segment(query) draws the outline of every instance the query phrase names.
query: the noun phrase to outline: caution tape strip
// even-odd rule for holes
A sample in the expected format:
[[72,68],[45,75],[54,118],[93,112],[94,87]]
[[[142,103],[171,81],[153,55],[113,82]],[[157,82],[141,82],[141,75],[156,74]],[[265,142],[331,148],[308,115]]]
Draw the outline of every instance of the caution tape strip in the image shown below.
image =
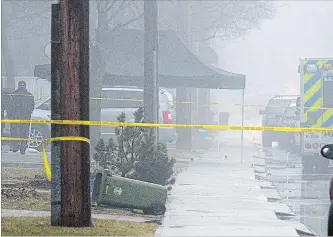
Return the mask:
[[[79,141],[86,142],[90,144],[90,140],[89,139],[85,137],[73,136],[66,136],[64,137],[57,137],[44,139],[42,143],[42,154],[44,166],[45,173],[47,177],[48,181],[51,181],[51,170],[50,165],[48,161],[48,158],[45,147],[45,143],[49,143],[59,141]],[[1,140],[4,141],[35,141],[38,139],[26,138],[17,138],[5,137],[1,137]]]
[[[205,103],[189,101],[172,101],[172,103],[179,104],[195,104],[201,106],[205,106],[214,105],[223,107],[242,106],[242,104],[229,104],[214,102]],[[144,100],[142,99],[121,98],[111,98],[95,97],[91,97],[88,99],[93,100],[100,100],[119,101],[138,102],[144,102]],[[258,107],[277,108],[285,108],[286,106],[269,105],[265,104],[244,104],[244,107]],[[6,95],[13,96],[32,96],[34,95],[18,94],[8,94]],[[316,109],[329,109],[331,108],[321,107],[303,107],[307,109],[309,108]],[[49,96],[45,96],[37,98],[40,100],[50,98]]]
[[210,125],[188,124],[171,124],[149,123],[143,123],[121,122],[95,121],[73,120],[15,120],[5,119],[0,121],[3,123],[11,123],[46,124],[69,125],[97,126],[118,127],[149,127],[172,128],[184,128],[218,130],[233,130],[256,131],[264,131],[287,132],[308,132],[331,133],[333,132],[333,128],[310,128],[288,127],[278,127],[246,126],[224,125]]

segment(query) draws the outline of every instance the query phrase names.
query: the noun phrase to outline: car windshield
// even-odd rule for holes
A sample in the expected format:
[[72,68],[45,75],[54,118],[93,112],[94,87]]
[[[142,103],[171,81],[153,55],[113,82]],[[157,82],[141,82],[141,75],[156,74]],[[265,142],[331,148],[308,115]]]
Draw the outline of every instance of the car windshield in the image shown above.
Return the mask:
[[285,112],[284,116],[287,118],[291,118],[295,116],[296,111],[296,107],[288,107]]
[[269,114],[279,115],[283,115],[284,112],[289,105],[290,105],[291,101],[289,100],[277,99],[275,99],[270,101],[266,108],[266,113]]

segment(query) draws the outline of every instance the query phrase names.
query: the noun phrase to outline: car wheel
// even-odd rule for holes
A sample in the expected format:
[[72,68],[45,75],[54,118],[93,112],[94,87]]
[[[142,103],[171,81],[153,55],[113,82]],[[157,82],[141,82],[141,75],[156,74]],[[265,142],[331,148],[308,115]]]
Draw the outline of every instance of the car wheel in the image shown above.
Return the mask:
[[160,202],[155,202],[157,203],[153,203],[150,208],[151,212],[151,214],[156,215],[164,215],[166,211],[166,209],[165,205]]
[[[28,137],[35,140],[28,142],[28,147],[34,149],[35,149],[38,151],[42,151],[42,146],[43,140],[50,137],[50,131],[46,128],[48,127],[37,125],[32,125],[31,128],[28,133]],[[45,144],[45,146],[46,150],[50,150],[50,144]]]
[[333,236],[333,208],[332,203],[330,206],[328,220],[328,230],[327,235],[329,236]]

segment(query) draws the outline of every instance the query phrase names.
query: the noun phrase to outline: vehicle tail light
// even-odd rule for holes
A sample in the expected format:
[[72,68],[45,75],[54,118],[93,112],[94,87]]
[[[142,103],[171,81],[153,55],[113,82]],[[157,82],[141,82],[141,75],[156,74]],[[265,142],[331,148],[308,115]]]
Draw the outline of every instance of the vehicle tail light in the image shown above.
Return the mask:
[[165,124],[171,124],[172,123],[172,119],[171,112],[169,111],[164,111],[163,114],[163,120]]
[[305,148],[307,149],[311,149],[311,147],[312,147],[310,143],[306,143],[308,144],[305,144]]
[[323,69],[328,70],[332,70],[333,66],[332,68],[332,64],[325,63],[327,64],[323,64]]
[[312,145],[313,149],[318,149],[319,145],[316,143],[315,143]]

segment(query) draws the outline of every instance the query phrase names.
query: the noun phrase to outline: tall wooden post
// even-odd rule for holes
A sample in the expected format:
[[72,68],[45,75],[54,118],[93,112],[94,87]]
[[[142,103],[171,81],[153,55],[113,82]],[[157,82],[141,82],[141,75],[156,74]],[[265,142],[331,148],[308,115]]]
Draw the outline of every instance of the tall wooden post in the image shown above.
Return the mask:
[[[62,59],[61,63],[62,67],[61,74],[63,82],[62,90],[63,110],[63,120],[89,120],[89,0],[60,0],[60,20],[62,28],[61,40],[62,44]],[[61,193],[62,197],[61,216],[62,226],[81,227],[91,226],[91,218],[90,177],[90,158],[89,153],[90,147],[88,143],[77,141],[63,141],[62,158],[62,182]],[[89,126],[79,126],[70,125],[61,127],[61,136],[77,136],[89,138]]]

